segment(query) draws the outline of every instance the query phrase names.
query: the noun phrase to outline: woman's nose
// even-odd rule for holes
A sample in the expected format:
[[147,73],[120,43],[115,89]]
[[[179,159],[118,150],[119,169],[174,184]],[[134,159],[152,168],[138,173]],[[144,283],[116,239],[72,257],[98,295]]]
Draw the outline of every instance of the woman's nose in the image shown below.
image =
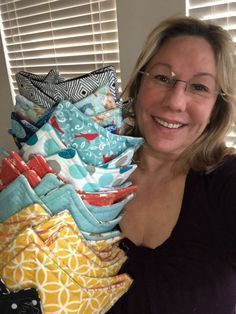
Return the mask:
[[186,82],[184,81],[178,80],[172,88],[167,91],[166,90],[166,94],[163,100],[163,105],[168,106],[171,110],[178,111],[185,111],[188,99],[188,95],[186,93]]

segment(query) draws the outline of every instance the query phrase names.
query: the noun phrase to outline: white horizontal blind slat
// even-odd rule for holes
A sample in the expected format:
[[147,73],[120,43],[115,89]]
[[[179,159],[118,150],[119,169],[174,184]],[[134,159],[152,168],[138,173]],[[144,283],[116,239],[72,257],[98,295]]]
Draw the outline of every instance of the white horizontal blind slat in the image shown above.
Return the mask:
[[221,26],[229,31],[229,32],[236,43],[236,1],[231,0],[225,1],[220,0],[216,1],[193,0],[189,0],[187,3],[188,10],[187,15],[197,17],[206,20],[211,21]]
[[111,65],[115,65],[117,72],[118,80],[120,80],[119,52],[117,22],[116,7],[116,0],[39,0],[35,1],[29,0],[1,0],[0,6],[1,22],[1,31],[7,53],[10,80],[12,84],[13,96],[18,92],[15,80],[15,74],[21,70],[39,74],[46,74],[51,68],[55,67],[65,79],[82,75],[104,66]]
[[[228,30],[235,43],[236,41],[236,0],[228,0],[224,1],[220,0],[186,0],[186,15],[195,17],[212,22],[219,25],[225,29]],[[227,145],[236,147],[236,131],[233,131],[228,134],[227,139]]]

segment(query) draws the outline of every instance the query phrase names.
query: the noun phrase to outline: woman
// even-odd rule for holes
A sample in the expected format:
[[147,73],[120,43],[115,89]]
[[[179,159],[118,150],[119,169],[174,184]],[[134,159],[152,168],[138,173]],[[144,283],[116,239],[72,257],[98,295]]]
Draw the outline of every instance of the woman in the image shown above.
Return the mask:
[[234,150],[225,147],[225,137],[231,126],[236,102],[235,93],[236,83],[234,69],[234,46],[228,33],[221,28],[189,17],[169,19],[161,23],[148,37],[146,45],[139,58],[125,93],[133,99],[127,120],[132,127],[129,133],[145,137],[145,143],[138,152],[135,159],[139,166],[130,179],[138,186],[137,196],[128,204],[120,227],[124,238],[121,244],[128,256],[128,260],[121,272],[128,272],[134,280],[132,287],[113,307],[109,313],[202,314],[235,314],[236,298],[236,162]]

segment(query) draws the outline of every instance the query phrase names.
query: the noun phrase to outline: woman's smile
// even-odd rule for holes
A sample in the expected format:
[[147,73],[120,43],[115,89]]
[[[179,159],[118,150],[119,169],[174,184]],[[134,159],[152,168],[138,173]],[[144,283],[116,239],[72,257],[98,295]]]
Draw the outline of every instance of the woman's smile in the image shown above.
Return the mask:
[[184,126],[184,124],[176,122],[167,122],[167,120],[159,118],[160,117],[153,117],[153,120],[159,124],[160,125],[166,128],[171,129],[178,129]]

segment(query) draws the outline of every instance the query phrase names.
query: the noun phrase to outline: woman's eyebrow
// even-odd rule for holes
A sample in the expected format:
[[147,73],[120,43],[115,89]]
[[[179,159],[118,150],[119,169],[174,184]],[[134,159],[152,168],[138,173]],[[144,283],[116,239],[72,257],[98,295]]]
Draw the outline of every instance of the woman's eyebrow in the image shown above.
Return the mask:
[[168,67],[170,69],[173,67],[169,64],[160,62],[156,62],[158,63],[153,64],[150,69],[150,70],[154,68],[154,67],[159,65]]
[[[150,71],[154,69],[155,69],[156,66],[164,66],[168,68],[173,74],[173,76],[177,76],[179,74],[176,74],[176,73],[173,69],[172,65],[171,65],[167,63],[160,62],[156,62],[156,63],[152,65],[150,69],[147,71]],[[195,78],[193,77],[204,76],[209,76],[213,78],[215,81],[216,77],[214,75],[208,72],[198,72],[191,77]]]
[[208,72],[199,72],[195,74],[194,73],[193,77],[200,76],[209,76],[213,78],[214,80],[215,78],[216,77],[212,74]]

